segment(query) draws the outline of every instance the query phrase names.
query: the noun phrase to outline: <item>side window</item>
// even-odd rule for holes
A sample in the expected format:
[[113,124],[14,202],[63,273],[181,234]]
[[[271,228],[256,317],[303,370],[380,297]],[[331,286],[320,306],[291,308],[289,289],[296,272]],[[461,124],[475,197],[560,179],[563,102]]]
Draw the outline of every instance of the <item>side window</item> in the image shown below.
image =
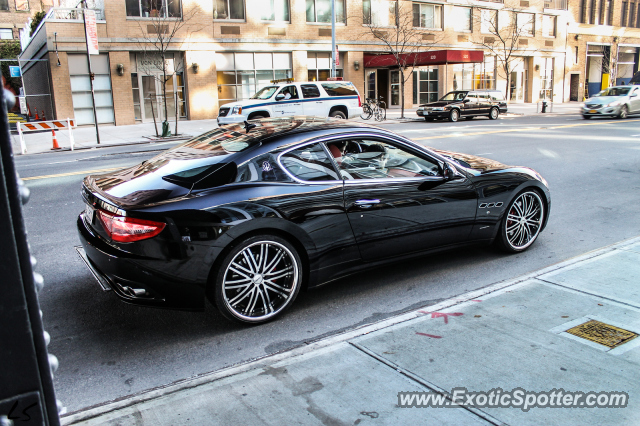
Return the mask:
[[316,98],[321,96],[318,88],[317,85],[313,84],[304,84],[302,85],[301,86],[301,90],[304,98]]
[[298,91],[296,86],[294,85],[290,85],[292,86],[287,86],[283,87],[279,93],[284,95],[285,96],[285,100],[288,99],[299,99]]
[[332,82],[324,83],[320,83],[329,96],[333,97],[336,96],[352,96],[357,95],[357,91],[351,82]]
[[420,156],[407,149],[384,142],[373,140],[347,140],[343,141],[332,142],[327,145],[338,166],[343,179],[349,180],[354,179],[416,178],[440,175],[440,168],[437,162],[425,156]]
[[474,92],[469,92],[466,98],[471,100],[471,102],[476,102],[478,101],[477,96],[478,95]]
[[259,182],[263,181],[272,182],[292,182],[292,180],[280,167],[277,161],[277,154],[271,153],[267,153],[258,156],[238,166],[235,182]]
[[340,180],[335,170],[331,161],[321,144],[313,144],[294,150],[282,155],[281,160],[282,165],[293,175],[300,180],[309,181],[323,181]]

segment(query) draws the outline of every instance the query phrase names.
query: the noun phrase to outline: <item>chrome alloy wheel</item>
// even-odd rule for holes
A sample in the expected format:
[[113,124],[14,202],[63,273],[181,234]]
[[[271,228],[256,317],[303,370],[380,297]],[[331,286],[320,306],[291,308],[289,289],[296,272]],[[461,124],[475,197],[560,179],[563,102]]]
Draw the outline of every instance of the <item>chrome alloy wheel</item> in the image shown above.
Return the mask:
[[544,218],[544,206],[540,197],[536,192],[529,191],[521,194],[513,201],[508,211],[505,222],[505,232],[507,241],[511,248],[517,251],[524,250],[534,242],[540,231]]
[[262,322],[276,315],[286,307],[295,296],[299,280],[299,266],[296,259],[288,248],[276,241],[259,241],[251,244],[235,255],[225,271],[222,287],[222,293],[225,304],[230,313],[242,321],[251,322]]

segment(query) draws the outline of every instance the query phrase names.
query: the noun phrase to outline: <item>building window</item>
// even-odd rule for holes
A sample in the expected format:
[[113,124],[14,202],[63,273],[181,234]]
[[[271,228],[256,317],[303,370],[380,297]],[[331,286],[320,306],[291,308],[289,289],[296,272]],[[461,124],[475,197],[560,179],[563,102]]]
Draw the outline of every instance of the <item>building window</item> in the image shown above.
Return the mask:
[[9,10],[9,0],[0,0],[0,10]]
[[262,14],[262,20],[265,21],[286,22],[290,22],[289,0],[263,0],[266,4],[260,6],[264,7]]
[[413,3],[413,26],[416,27],[432,29],[442,29],[442,6],[440,5],[431,4]]
[[628,6],[628,2],[622,2],[622,10],[620,26],[624,27],[625,25],[626,27],[627,20]]
[[214,19],[222,19],[241,20],[245,20],[244,0],[215,0],[214,5]]
[[[331,0],[306,0],[306,18],[307,22],[331,23]],[[335,6],[336,22],[345,22],[345,9],[344,0],[335,0]]]
[[157,17],[165,18],[168,17],[181,17],[181,5],[180,0],[126,0],[126,10],[127,16],[134,17],[152,18]]
[[13,39],[13,30],[9,28],[10,29],[0,29],[0,39],[4,40],[8,40]]
[[498,14],[496,10],[485,9],[481,9],[481,33],[488,34],[497,34],[498,28]]
[[[327,52],[308,52],[307,59],[308,81],[327,81],[330,76],[331,68],[331,53]],[[340,53],[339,63],[336,67],[336,77],[343,77],[343,71],[342,67],[344,55]]]
[[534,37],[534,14],[524,13],[516,13],[516,20],[517,30],[520,36],[530,37]]
[[363,0],[363,23],[365,24],[377,26],[395,26],[396,24],[397,1],[381,0]]
[[[68,62],[70,73],[70,84],[75,118],[78,125],[90,124],[94,124],[93,106],[91,95],[91,84],[86,55],[80,54],[68,54]],[[93,84],[94,90],[96,112],[98,123],[114,123],[114,114],[109,61],[108,54],[101,54],[99,55],[92,55],[91,59],[94,76]]]
[[413,104],[417,105],[438,101],[438,67],[429,67],[427,68],[421,68],[413,72]]
[[455,31],[461,31],[466,32],[472,30],[471,17],[471,8],[465,7],[454,7],[453,12],[454,23],[454,27]]
[[275,80],[280,80],[292,78],[291,57],[290,53],[238,53],[217,53],[215,60],[217,71],[217,78],[219,105],[223,105],[227,103],[250,98],[260,89],[270,84]]
[[628,24],[627,26],[630,27],[634,27],[635,21],[635,8],[636,4],[634,3],[630,3],[629,15]]
[[547,15],[543,15],[542,30],[544,38],[545,37],[555,37],[556,35],[556,17],[554,16]]
[[540,69],[541,88],[540,91],[540,99],[552,100],[553,96],[553,58],[542,58],[542,63]]
[[453,66],[453,90],[472,90],[487,89],[491,90],[495,89],[495,57],[491,56],[487,56],[483,63],[467,64],[457,64]]
[[575,51],[574,64],[578,64],[579,62],[579,47],[577,46],[575,46]]
[[29,11],[29,5],[28,0],[15,0],[16,8],[17,11]]

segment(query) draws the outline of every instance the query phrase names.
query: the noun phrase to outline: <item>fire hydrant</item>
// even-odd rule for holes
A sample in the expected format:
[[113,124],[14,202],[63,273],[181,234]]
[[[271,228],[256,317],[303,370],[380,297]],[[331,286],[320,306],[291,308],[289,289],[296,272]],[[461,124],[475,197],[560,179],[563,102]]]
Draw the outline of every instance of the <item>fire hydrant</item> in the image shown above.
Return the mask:
[[543,100],[542,102],[541,113],[545,113],[548,111],[546,111],[548,106],[548,102],[547,100]]

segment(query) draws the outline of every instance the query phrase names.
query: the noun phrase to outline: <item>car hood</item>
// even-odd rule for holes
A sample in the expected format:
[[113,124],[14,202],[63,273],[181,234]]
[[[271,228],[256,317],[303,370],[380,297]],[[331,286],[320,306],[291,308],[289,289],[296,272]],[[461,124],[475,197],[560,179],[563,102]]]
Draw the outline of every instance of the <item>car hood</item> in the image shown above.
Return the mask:
[[622,100],[626,98],[625,96],[603,96],[601,97],[596,97],[590,98],[585,101],[585,104],[591,104],[606,105],[612,102]]
[[433,102],[425,104],[420,105],[420,107],[440,107],[448,105],[460,101],[436,101],[438,102]]
[[430,148],[435,152],[445,157],[453,159],[456,162],[464,167],[484,173],[508,169],[512,167],[512,166],[505,165],[497,161],[473,155]]

